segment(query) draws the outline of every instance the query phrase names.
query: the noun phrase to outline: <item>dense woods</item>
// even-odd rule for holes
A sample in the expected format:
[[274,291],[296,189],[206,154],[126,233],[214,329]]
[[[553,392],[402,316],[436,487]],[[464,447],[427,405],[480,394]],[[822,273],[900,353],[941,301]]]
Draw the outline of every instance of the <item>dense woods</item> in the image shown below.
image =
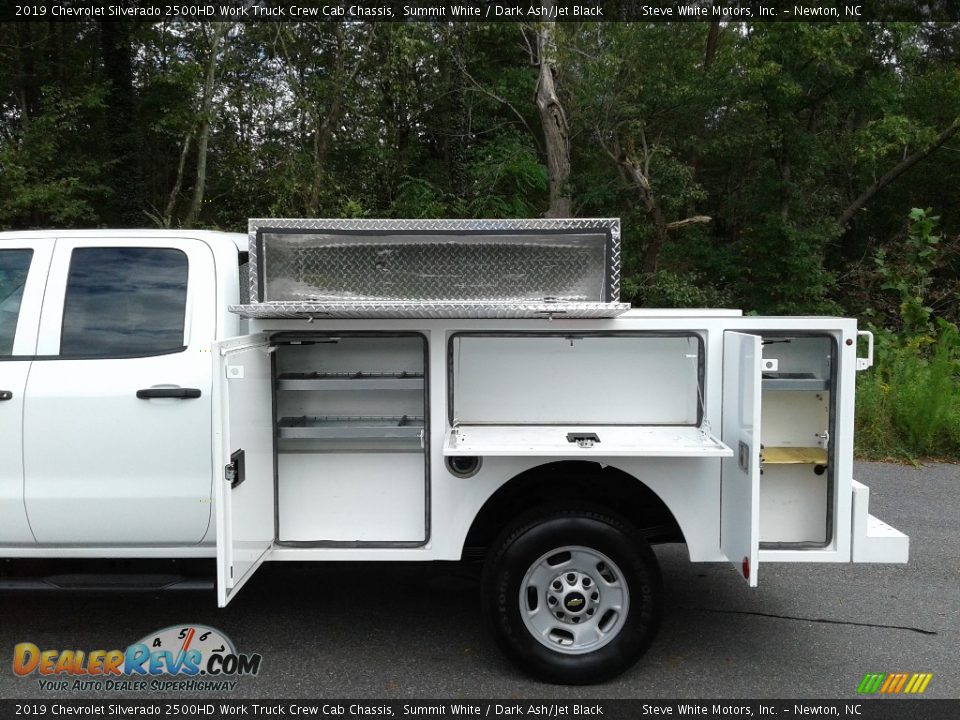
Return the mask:
[[[908,352],[924,359],[960,310],[960,25],[914,23],[436,24],[426,23],[170,24],[76,22],[7,24],[0,29],[0,228],[121,226],[244,228],[248,216],[393,217],[619,216],[623,219],[627,300],[646,305],[728,305],[766,313],[846,313],[888,331],[881,342],[891,358],[918,338],[928,338]],[[956,373],[957,349],[947,359],[947,381]],[[943,439],[926,450],[946,452]]]

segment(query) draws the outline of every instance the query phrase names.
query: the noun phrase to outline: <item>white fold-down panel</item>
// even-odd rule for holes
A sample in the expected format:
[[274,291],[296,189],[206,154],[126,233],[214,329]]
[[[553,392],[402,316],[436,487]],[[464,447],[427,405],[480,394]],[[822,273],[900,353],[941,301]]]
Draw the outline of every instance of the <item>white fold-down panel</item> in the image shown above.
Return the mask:
[[697,427],[671,426],[508,426],[460,426],[448,432],[444,447],[444,456],[514,456],[591,457],[606,456],[693,457],[727,457],[733,455],[733,451],[712,435]]

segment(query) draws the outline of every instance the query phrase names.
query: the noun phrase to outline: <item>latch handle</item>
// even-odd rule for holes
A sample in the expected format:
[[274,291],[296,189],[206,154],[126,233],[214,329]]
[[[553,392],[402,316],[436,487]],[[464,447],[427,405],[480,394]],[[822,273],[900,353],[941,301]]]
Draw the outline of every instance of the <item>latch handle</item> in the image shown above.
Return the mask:
[[601,442],[599,437],[596,433],[588,432],[569,432],[566,436],[567,441],[571,443],[575,443],[582,448],[590,448],[596,443]]
[[857,337],[867,337],[867,354],[866,358],[856,357],[856,370],[859,371],[865,370],[871,367],[874,361],[874,334],[870,331],[864,330],[857,331]]
[[234,489],[244,482],[245,478],[245,453],[243,449],[239,449],[231,454],[229,463],[224,467],[224,479],[230,482],[231,489]]

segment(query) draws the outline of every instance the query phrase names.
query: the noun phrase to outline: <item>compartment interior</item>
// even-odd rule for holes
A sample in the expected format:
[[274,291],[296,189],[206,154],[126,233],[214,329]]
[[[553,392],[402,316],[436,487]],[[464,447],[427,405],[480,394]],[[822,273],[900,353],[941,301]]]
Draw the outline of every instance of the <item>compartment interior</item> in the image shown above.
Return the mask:
[[822,547],[830,542],[832,533],[831,504],[834,468],[832,443],[834,417],[835,341],[831,336],[794,336],[764,335],[763,340],[763,361],[776,359],[777,371],[764,372],[762,376],[760,514],[760,547]]
[[426,424],[426,340],[421,334],[304,335],[274,337],[274,374],[277,456],[278,542],[297,544],[363,544],[417,545],[426,540],[427,439]]

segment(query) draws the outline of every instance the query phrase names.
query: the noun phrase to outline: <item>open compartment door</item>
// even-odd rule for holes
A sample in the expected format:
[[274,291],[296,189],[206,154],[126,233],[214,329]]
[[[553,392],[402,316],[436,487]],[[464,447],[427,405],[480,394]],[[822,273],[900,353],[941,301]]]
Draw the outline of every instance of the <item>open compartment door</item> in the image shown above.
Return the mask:
[[759,336],[727,331],[724,338],[723,373],[722,442],[733,449],[733,456],[722,459],[721,490],[721,550],[752,588],[758,585],[759,540],[761,403],[761,374],[762,344]]
[[219,607],[226,606],[272,551],[275,535],[274,432],[273,426],[271,357],[267,340],[259,335],[232,339],[215,345],[215,432],[215,493],[217,532],[217,578]]

